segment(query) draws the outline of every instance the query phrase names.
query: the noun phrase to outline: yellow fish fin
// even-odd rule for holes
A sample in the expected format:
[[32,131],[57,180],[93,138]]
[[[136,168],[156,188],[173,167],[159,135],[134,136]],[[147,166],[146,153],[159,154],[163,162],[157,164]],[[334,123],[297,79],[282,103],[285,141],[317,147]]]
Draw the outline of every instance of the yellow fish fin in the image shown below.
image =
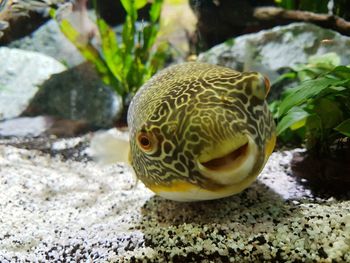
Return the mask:
[[265,160],[269,159],[268,158],[272,153],[274,149],[276,142],[276,136],[277,135],[273,134],[270,139],[266,142],[265,149]]

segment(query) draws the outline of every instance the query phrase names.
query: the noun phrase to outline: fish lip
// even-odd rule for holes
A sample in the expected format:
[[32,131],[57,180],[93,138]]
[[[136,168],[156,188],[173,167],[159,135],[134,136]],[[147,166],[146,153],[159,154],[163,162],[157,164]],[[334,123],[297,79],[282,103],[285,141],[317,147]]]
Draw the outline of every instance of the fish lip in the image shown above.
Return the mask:
[[214,158],[210,160],[205,162],[201,162],[201,165],[205,167],[206,169],[219,172],[222,171],[227,170],[231,170],[233,165],[238,165],[239,162],[244,158],[247,153],[248,147],[248,142],[246,142],[246,143],[239,147],[234,149],[227,154],[223,156],[216,158]]
[[209,160],[205,160],[205,162],[201,162],[199,157],[196,162],[197,168],[202,175],[207,178],[219,184],[224,185],[230,185],[235,184],[241,182],[252,174],[259,153],[257,145],[251,137],[247,136],[247,141],[242,144],[231,147],[233,148],[228,153],[222,156],[214,157]]

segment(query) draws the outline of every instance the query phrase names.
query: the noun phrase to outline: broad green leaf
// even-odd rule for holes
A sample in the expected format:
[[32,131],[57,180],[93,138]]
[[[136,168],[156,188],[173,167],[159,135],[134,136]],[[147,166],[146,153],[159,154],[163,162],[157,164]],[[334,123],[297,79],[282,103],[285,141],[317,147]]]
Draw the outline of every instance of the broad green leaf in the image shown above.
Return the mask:
[[[331,74],[332,74],[342,79],[346,79],[350,80],[350,65],[348,66],[339,66],[333,69],[330,73]],[[349,81],[348,84],[349,86]]]
[[137,10],[142,8],[147,4],[148,0],[130,0],[128,1],[133,2],[134,5]]
[[151,47],[153,46],[156,40],[157,35],[158,31],[158,27],[157,27],[150,24],[146,26],[145,26],[143,30],[143,41],[144,45],[142,49],[143,52],[146,53],[150,52]]
[[306,119],[310,114],[301,108],[299,107],[295,107],[286,114],[279,122],[276,129],[277,133],[277,135],[279,135],[284,131],[293,125],[301,121]]
[[323,141],[325,136],[324,135],[324,130],[323,130],[321,121],[320,117],[316,114],[310,114],[306,121],[306,131],[304,139],[305,142],[306,140],[306,148],[310,150],[311,149],[320,141]]
[[334,129],[339,132],[343,134],[348,137],[350,137],[350,119],[348,119],[346,120],[341,123],[336,127]]
[[297,74],[294,72],[288,72],[286,73],[285,73],[281,75],[275,80],[271,83],[271,86],[273,86],[287,79],[291,79],[291,80],[296,78]]
[[147,0],[120,0],[124,8],[128,15],[134,16],[135,12],[140,9],[144,7],[147,3]]
[[163,2],[163,0],[154,0],[149,13],[150,15],[150,19],[152,23],[156,23],[157,22],[159,18],[161,13],[161,9]]
[[125,60],[127,55],[132,55],[132,51],[136,44],[135,41],[135,21],[129,16],[128,16],[123,26],[122,34],[123,48],[124,48],[123,53],[123,60]]
[[130,54],[126,54],[125,59],[123,62],[123,74],[124,80],[122,81],[126,84],[125,85],[126,92],[130,92],[131,87],[133,83],[133,79],[131,76],[131,74],[137,74],[137,72],[134,72],[133,69],[133,65],[134,61],[132,55]]
[[[121,34],[121,40],[118,39],[112,29],[97,15],[96,21],[99,31],[101,39],[101,48],[97,48],[88,41],[83,41],[82,35],[73,28],[67,20],[59,21],[58,20],[61,30],[66,36],[79,50],[86,59],[94,64],[101,77],[104,82],[113,86],[116,91],[124,98],[138,89],[159,67],[163,66],[167,55],[166,51],[158,49],[160,45],[154,46],[158,32],[161,9],[164,0],[155,0],[151,1],[145,0],[121,0],[121,4],[127,13]],[[136,25],[137,20],[138,10],[146,5],[147,3],[151,3],[150,10],[150,21],[146,30],[139,30]],[[56,15],[55,9],[51,9],[50,14],[54,19]],[[93,6],[97,9],[96,0],[93,0]],[[153,52],[157,48],[157,52]]]
[[329,89],[336,92],[340,92],[345,90],[348,89],[342,86],[331,86],[327,89]]
[[81,36],[78,31],[76,31],[72,25],[66,20],[62,20],[60,24],[60,28],[63,33],[79,50],[86,59],[94,63],[97,67],[101,73],[106,73],[108,70],[104,62],[101,58],[96,48],[89,43],[86,42],[81,40]]
[[279,100],[275,100],[270,103],[269,104],[269,108],[273,115],[273,118],[277,119],[275,118],[279,117],[277,115],[280,102]]
[[309,64],[311,64],[315,67],[319,67],[328,69],[330,70],[340,65],[341,60],[339,56],[334,52],[330,52],[322,55],[317,55],[311,56],[308,60]]
[[350,65],[344,66],[346,65],[341,65],[336,67],[331,71],[334,72],[342,72],[350,74]]
[[303,82],[298,87],[294,88],[294,92],[293,92],[283,99],[280,105],[279,112],[279,116],[281,116],[288,112],[293,106],[299,105],[307,100],[312,97],[316,95],[331,85],[336,85],[341,84],[345,81],[340,81],[337,79],[325,77],[320,77],[320,78]]
[[307,129],[309,132],[312,131],[318,131],[322,129],[322,126],[320,117],[316,114],[310,114],[307,119],[306,126],[307,124]]
[[[120,50],[118,45],[117,38],[114,32],[107,24],[103,19],[98,18],[97,21],[97,25],[98,25],[102,43],[102,50],[106,63],[113,74],[119,81],[122,81],[121,71],[123,66],[121,58],[121,50]],[[122,92],[121,90],[117,93]]]
[[290,129],[294,131],[295,130],[300,129],[300,128],[305,126],[306,124],[306,118],[301,119],[300,121],[296,122],[290,126]]
[[304,81],[313,79],[317,77],[323,73],[325,73],[325,71],[321,69],[317,68],[305,68],[297,73],[299,79],[302,83]]
[[332,128],[340,122],[343,118],[343,114],[337,102],[326,98],[321,98],[315,101],[314,110],[320,118],[321,119],[323,128],[328,129],[328,128]]
[[[116,86],[115,80],[108,66],[100,55],[97,49],[92,45],[88,42],[81,40],[81,36],[78,31],[76,31],[74,27],[67,20],[63,19],[59,25],[61,31],[77,48],[84,57],[87,60],[93,64],[100,75],[103,81],[107,84],[111,85]],[[122,96],[121,89],[116,91]]]

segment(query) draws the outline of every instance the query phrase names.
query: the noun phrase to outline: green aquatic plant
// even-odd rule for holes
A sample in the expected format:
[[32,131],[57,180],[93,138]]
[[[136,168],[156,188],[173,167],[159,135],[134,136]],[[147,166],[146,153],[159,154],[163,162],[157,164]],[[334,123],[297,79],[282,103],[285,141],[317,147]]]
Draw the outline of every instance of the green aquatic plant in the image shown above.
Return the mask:
[[303,0],[299,1],[291,0],[275,0],[276,3],[280,6],[286,9],[293,9],[309,11],[320,13],[326,13],[328,12],[327,5],[329,1],[330,0],[320,0],[316,1],[312,0]]
[[318,13],[329,13],[330,10],[334,14],[346,19],[350,18],[350,14],[349,9],[350,5],[348,0],[317,0],[319,1],[311,0],[275,0],[275,3],[279,6],[289,10],[300,10],[313,12]]
[[[80,41],[81,35],[70,23],[67,19],[58,20],[61,30],[65,35],[79,50],[86,59],[94,64],[105,83],[111,85],[120,96],[125,100],[134,94],[142,85],[146,81],[158,70],[163,67],[168,55],[168,47],[166,43],[156,45],[157,33],[159,30],[159,21],[163,0],[154,0],[151,4],[149,13],[150,21],[142,23],[140,28],[137,25],[137,11],[147,4],[147,0],[136,0],[132,1],[126,0],[120,0],[126,12],[126,16],[121,35],[121,39],[118,39],[117,35],[97,13],[96,23],[98,30],[101,44],[100,48],[96,48],[92,43],[84,41]],[[51,16],[57,18],[56,14],[52,9]]]
[[[99,15],[97,1],[93,1],[94,10],[96,15],[95,26],[97,32],[94,41],[89,37],[87,32],[83,32],[70,21],[69,13],[72,13],[72,4],[80,7],[75,9],[85,11],[85,14],[81,11],[80,18],[87,18],[86,0],[77,1],[59,0],[20,0],[13,6],[18,12],[35,11],[39,11],[43,13],[47,13],[58,22],[60,29],[63,33],[77,48],[86,60],[93,64],[104,82],[110,86],[122,97],[126,109],[131,98],[142,85],[146,81],[157,71],[163,67],[170,55],[168,43],[162,42],[157,42],[157,36],[159,29],[159,22],[163,0],[154,0],[150,2],[146,0],[119,0],[126,12],[125,20],[122,26],[122,31],[120,37]],[[150,4],[149,13],[149,21],[138,22],[138,11],[147,4]]]
[[299,65],[293,68],[291,72],[284,74],[281,79],[285,78],[297,80],[298,84],[297,87],[287,89],[284,93],[281,100],[272,103],[271,108],[278,123],[277,128],[277,134],[283,142],[287,142],[293,138],[298,138],[300,141],[305,143],[307,150],[317,155],[326,155],[330,153],[332,147],[345,138],[350,137],[350,66],[341,66],[339,57],[335,53],[330,53],[322,56],[312,57],[307,65]]

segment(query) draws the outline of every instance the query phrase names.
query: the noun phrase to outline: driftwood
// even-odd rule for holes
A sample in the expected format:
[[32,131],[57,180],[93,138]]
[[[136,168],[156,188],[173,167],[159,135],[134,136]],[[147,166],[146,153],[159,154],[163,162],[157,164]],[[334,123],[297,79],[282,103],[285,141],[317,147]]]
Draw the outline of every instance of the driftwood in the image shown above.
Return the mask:
[[309,22],[321,26],[321,27],[331,29],[340,33],[344,35],[350,36],[350,22],[343,19],[337,16],[325,14],[318,14],[310,12],[305,11],[293,10],[286,10],[282,8],[272,7],[258,7],[254,9],[253,16],[254,18],[263,24],[267,23],[271,23],[271,26],[275,26],[289,23],[294,22]]
[[192,40],[192,45],[198,47],[203,51],[230,38],[249,33],[253,33],[265,29],[269,29],[276,26],[285,25],[295,22],[307,22],[312,23],[324,28],[331,29],[345,35],[350,36],[350,22],[340,17],[326,14],[318,14],[306,11],[288,10],[274,6],[274,1],[256,1],[244,0],[240,1],[226,0],[220,0],[213,3],[212,0],[189,0],[191,6],[198,20],[196,33]]

